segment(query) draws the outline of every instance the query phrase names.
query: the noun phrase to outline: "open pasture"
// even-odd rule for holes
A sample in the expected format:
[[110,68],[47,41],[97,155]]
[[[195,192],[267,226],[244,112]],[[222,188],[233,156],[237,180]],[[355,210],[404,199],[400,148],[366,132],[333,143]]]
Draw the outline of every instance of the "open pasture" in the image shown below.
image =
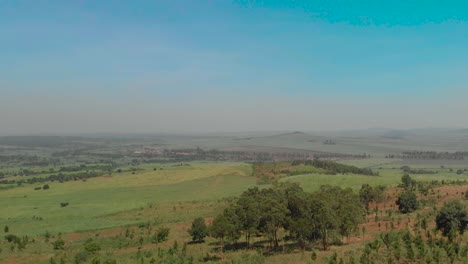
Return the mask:
[[[19,235],[26,234],[30,235],[43,233],[47,231],[54,233],[96,229],[135,223],[135,220],[125,220],[109,219],[104,216],[145,206],[149,204],[170,204],[185,201],[217,200],[225,197],[237,195],[247,188],[255,184],[255,178],[250,176],[250,168],[247,164],[233,163],[192,163],[188,166],[179,166],[165,165],[162,170],[145,169],[134,174],[127,172],[110,176],[93,178],[85,181],[77,181],[61,183],[55,182],[49,183],[51,189],[45,190],[34,190],[32,185],[26,185],[8,190],[0,191],[0,205],[2,212],[0,219],[0,226],[9,225],[12,231]],[[61,207],[60,203],[70,203],[65,207]]]

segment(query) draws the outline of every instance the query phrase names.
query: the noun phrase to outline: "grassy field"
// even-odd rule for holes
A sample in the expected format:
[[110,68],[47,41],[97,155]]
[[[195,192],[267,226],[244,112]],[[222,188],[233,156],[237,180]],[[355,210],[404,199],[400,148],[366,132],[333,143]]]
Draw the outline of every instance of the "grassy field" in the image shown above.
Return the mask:
[[[135,220],[120,220],[103,217],[104,216],[145,206],[149,204],[170,204],[185,201],[208,201],[236,195],[255,184],[255,178],[250,176],[250,168],[247,164],[233,163],[192,163],[188,166],[179,166],[165,165],[162,170],[152,171],[155,164],[149,169],[138,171],[134,174],[129,173],[115,174],[110,177],[101,177],[89,179],[85,182],[79,181],[60,183],[50,183],[50,190],[34,190],[32,184],[0,192],[0,205],[2,212],[0,219],[0,226],[7,225],[19,235],[27,234],[32,235],[44,233],[46,230],[50,232],[69,232],[109,227],[135,223]],[[61,202],[67,202],[71,205],[65,207],[60,207]],[[38,217],[44,220],[34,220]]]
[[[298,182],[306,191],[315,191],[322,185],[333,185],[343,187],[349,187],[358,192],[364,182],[373,186],[381,185],[392,186],[396,186],[401,183],[401,177],[404,174],[400,167],[407,164],[400,160],[392,159],[376,159],[346,160],[339,162],[341,163],[366,168],[370,168],[374,171],[379,173],[379,176],[353,175],[348,174],[344,175],[329,175],[314,173],[293,176],[281,179],[281,181],[285,181]],[[411,168],[420,169],[437,172],[434,174],[412,174],[411,177],[417,181],[448,180],[454,181],[459,180],[464,181],[468,180],[468,171],[460,175],[456,173],[457,169],[463,169],[468,166],[459,163],[457,164],[447,165],[441,168],[439,164],[444,164],[443,161],[423,164],[410,164]]]

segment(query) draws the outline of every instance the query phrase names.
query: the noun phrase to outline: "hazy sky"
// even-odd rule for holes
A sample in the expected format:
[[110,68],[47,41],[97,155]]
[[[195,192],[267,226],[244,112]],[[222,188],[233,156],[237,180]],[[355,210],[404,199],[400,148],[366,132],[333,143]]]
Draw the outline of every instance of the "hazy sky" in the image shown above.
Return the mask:
[[161,132],[279,130],[319,130],[379,127],[407,128],[414,127],[468,127],[468,1],[403,0],[381,1],[339,1],[335,0],[309,1],[103,1],[0,1],[0,134],[20,134],[79,132]]

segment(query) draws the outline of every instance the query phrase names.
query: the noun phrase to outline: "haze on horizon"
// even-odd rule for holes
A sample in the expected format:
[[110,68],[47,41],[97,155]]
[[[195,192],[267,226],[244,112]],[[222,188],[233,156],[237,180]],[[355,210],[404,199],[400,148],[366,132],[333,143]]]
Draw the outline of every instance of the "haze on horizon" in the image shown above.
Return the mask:
[[406,128],[431,127],[468,127],[467,113],[468,83],[468,2],[464,1],[345,1],[218,1],[214,2],[162,1],[121,2],[109,1],[0,1],[0,135],[55,133],[134,132],[138,133],[165,132],[317,130],[364,129],[371,127]]

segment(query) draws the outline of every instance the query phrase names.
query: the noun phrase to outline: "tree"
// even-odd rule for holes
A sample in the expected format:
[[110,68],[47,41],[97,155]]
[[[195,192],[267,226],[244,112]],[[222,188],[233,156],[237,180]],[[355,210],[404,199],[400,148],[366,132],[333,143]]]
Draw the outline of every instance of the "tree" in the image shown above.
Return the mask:
[[195,221],[192,222],[192,226],[188,231],[191,236],[192,236],[192,241],[200,243],[204,241],[204,239],[208,234],[208,229],[203,218],[200,217],[193,220]]
[[278,230],[286,225],[286,217],[289,212],[287,205],[287,201],[284,196],[282,192],[276,189],[271,188],[261,190],[257,202],[259,205],[260,212],[260,216],[259,229],[268,236],[271,242],[273,242],[275,247],[279,246]]
[[457,200],[446,202],[436,217],[436,223],[437,229],[442,230],[442,234],[445,236],[449,236],[453,235],[457,232],[463,234],[468,224],[468,215],[464,204]]
[[349,237],[353,232],[358,230],[358,225],[364,222],[365,210],[362,204],[359,196],[354,193],[351,188],[343,189],[339,187],[326,186],[322,186],[319,192],[316,193],[312,196],[316,203],[319,207],[311,211],[315,214],[313,222],[319,227],[318,230],[322,239],[322,244],[325,251],[328,247],[328,237],[331,232],[341,235],[343,237]]
[[369,211],[369,204],[372,202],[377,202],[383,200],[383,195],[385,188],[385,186],[381,186],[373,187],[368,184],[363,184],[359,192],[359,196],[367,211]]
[[408,189],[410,189],[416,186],[416,181],[411,178],[409,174],[404,174],[402,177],[402,184],[403,188]]
[[45,190],[50,189],[50,186],[48,184],[44,184],[46,185],[43,185],[42,189]]
[[368,184],[363,184],[359,192],[359,195],[362,202],[364,204],[367,211],[369,210],[369,204],[374,200],[373,193],[373,188]]
[[409,213],[415,211],[418,207],[418,203],[416,194],[412,191],[406,191],[402,193],[401,193],[396,203],[399,207],[399,211],[404,214]]
[[223,213],[219,215],[213,220],[212,224],[209,229],[210,233],[212,237],[220,239],[222,244],[223,250],[224,250],[225,239],[232,241],[237,241],[240,237],[241,233],[241,224],[237,216],[232,208],[227,208]]
[[6,225],[5,224],[4,231],[6,233],[10,232],[9,231],[9,227]]
[[250,245],[250,241],[251,235],[257,233],[258,231],[260,219],[260,210],[258,200],[260,190],[256,187],[255,188],[251,188],[244,192],[239,199],[236,204],[235,211],[239,218],[240,223],[242,223],[242,231],[244,232],[248,246]]

